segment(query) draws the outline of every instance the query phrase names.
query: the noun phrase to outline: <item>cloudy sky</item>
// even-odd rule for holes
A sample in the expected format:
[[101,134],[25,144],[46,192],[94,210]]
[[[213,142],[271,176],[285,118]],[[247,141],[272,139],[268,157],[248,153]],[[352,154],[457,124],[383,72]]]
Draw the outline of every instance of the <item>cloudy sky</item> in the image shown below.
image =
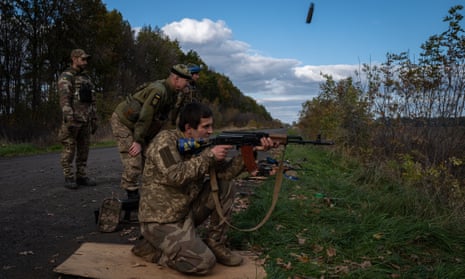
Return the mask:
[[[235,0],[231,1],[211,0],[184,1],[120,0],[103,0],[109,10],[117,9],[135,30],[143,26],[160,27],[170,38],[178,40],[184,51],[195,50],[210,68],[229,77],[234,84],[245,94],[253,98],[270,112],[272,117],[290,124],[297,120],[302,103],[319,94],[319,82],[323,81],[321,73],[332,75],[336,80],[350,76],[364,63],[384,63],[387,53],[397,53],[408,51],[412,58],[417,57],[423,43],[431,36],[447,30],[447,24],[442,21],[452,6],[463,4],[463,0],[320,0],[307,1],[301,0],[280,1],[276,0]],[[305,23],[310,2],[314,2],[314,14],[310,24]]]

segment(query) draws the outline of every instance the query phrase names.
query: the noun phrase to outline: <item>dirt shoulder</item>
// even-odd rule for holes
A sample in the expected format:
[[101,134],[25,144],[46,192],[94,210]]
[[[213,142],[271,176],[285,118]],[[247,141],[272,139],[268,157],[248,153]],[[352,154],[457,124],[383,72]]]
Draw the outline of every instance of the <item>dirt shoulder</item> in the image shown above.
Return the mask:
[[82,187],[76,190],[64,189],[61,168],[59,161],[60,153],[10,158],[0,158],[0,230],[1,234],[0,247],[1,251],[0,256],[0,278],[16,279],[39,278],[60,278],[60,275],[53,272],[54,268],[63,262],[84,242],[131,243],[138,234],[138,224],[127,224],[124,231],[105,234],[98,232],[95,222],[94,211],[99,207],[102,199],[113,194],[125,198],[124,192],[118,187],[122,168],[117,148],[99,148],[90,150],[88,166],[90,176],[97,180],[97,187]]

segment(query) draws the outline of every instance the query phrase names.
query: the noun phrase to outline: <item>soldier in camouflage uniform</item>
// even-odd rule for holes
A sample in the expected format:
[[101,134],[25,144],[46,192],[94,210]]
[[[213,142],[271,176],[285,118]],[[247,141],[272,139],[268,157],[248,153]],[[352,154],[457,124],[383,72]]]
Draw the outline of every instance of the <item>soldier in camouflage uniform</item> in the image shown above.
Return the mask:
[[123,165],[123,171],[121,179],[121,187],[126,190],[129,200],[139,200],[139,195],[138,191],[139,185],[139,179],[142,172],[144,161],[144,156],[143,151],[147,143],[163,128],[170,118],[177,117],[170,112],[175,106],[178,95],[192,77],[186,65],[179,64],[172,67],[169,75],[167,79],[146,83],[139,87],[133,95],[129,96],[121,103],[117,106],[110,120],[113,134],[117,142],[121,160]]
[[184,89],[178,93],[177,102],[176,100],[175,108],[171,111],[171,115],[172,125],[175,126],[176,124],[178,114],[182,107],[188,103],[193,102],[200,102],[201,98],[198,91],[196,83],[200,76],[201,67],[197,65],[189,63],[187,65],[188,69],[192,76],[192,78]]
[[[87,65],[87,60],[90,56],[81,49],[74,49],[71,53],[72,65],[60,75],[58,82],[58,87],[63,117],[62,124],[59,133],[59,138],[63,146],[63,150],[60,161],[62,166],[65,179],[65,187],[71,189],[76,189],[80,186],[95,186],[97,182],[87,177],[86,172],[90,141],[90,135],[95,133],[97,120],[96,113],[96,99],[94,85],[85,69]],[[73,172],[72,164],[75,159],[76,173]]]
[[[211,194],[210,182],[207,178],[211,167],[215,168],[218,177],[219,193],[223,210],[225,216],[230,217],[234,194],[232,179],[245,170],[244,162],[241,155],[236,156],[231,159],[226,159],[227,153],[234,146],[226,145],[218,145],[205,149],[194,155],[180,153],[177,147],[177,141],[181,138],[191,138],[195,139],[208,138],[213,132],[212,127],[213,123],[212,112],[206,105],[194,102],[186,105],[179,116],[178,129],[161,131],[149,145],[146,154],[147,158],[144,169],[138,217],[143,238],[140,242],[133,247],[132,252],[150,262],[154,262],[169,267],[186,274],[205,275],[213,268],[216,262],[229,266],[236,266],[242,264],[242,258],[229,250],[226,246],[225,236],[227,224],[221,220],[215,209],[215,204]],[[210,223],[205,242],[196,233],[196,227],[204,222],[210,215]],[[266,149],[272,146],[271,138],[261,138],[262,146]]]

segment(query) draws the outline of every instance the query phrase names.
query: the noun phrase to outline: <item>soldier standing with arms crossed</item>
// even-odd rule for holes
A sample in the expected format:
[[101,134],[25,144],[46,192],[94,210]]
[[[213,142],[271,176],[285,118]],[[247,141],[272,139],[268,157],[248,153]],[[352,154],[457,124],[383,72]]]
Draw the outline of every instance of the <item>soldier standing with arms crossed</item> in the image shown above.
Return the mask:
[[[63,146],[60,163],[62,167],[65,180],[64,186],[69,189],[76,189],[80,186],[96,186],[96,181],[87,177],[86,172],[90,141],[90,134],[95,132],[97,127],[96,106],[96,99],[94,85],[85,69],[86,69],[89,56],[83,49],[74,49],[71,53],[71,66],[60,75],[58,82],[58,87],[63,118],[62,124],[59,133],[59,138]],[[72,168],[72,164],[75,159],[76,173],[74,174]]]
[[176,115],[170,115],[170,111],[174,109],[179,91],[184,89],[192,77],[186,65],[178,64],[171,68],[169,76],[165,79],[147,83],[139,87],[133,95],[129,96],[117,106],[110,120],[113,134],[117,142],[121,160],[123,165],[123,171],[121,179],[121,187],[127,191],[128,200],[139,200],[139,179],[142,173],[144,162],[144,156],[143,152],[147,143],[158,133],[169,120],[170,117],[175,119]]

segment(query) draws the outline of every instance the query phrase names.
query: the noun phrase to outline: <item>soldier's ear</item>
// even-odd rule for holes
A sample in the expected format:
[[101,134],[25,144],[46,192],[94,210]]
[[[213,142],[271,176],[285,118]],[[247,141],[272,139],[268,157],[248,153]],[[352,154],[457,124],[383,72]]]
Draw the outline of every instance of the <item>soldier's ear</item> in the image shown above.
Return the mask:
[[185,133],[188,137],[192,137],[192,130],[193,130],[191,126],[190,125],[186,123],[185,126]]

